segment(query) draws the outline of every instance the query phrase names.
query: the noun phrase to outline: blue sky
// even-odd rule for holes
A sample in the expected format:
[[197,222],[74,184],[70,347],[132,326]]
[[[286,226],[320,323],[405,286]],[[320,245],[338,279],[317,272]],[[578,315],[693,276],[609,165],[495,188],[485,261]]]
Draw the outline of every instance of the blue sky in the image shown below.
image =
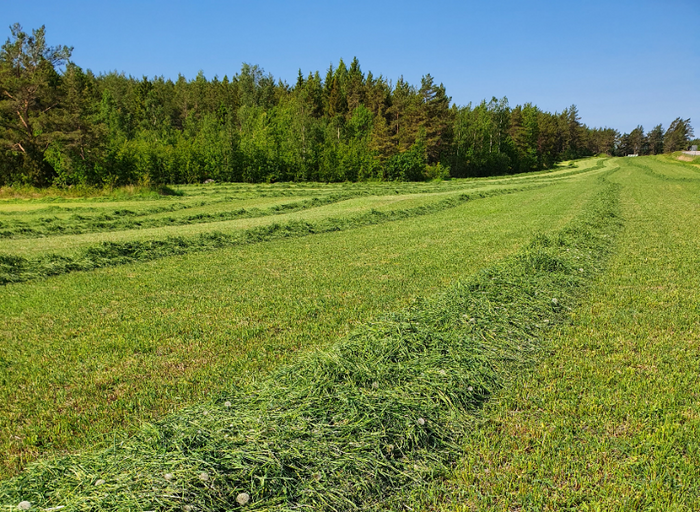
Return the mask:
[[[259,65],[276,77],[294,83],[299,67],[305,72],[325,69],[341,57],[348,63],[357,55],[363,70],[395,80],[401,75],[416,85],[427,72],[444,84],[455,102],[460,105],[506,95],[512,104],[532,102],[548,111],[560,111],[574,102],[588,126],[609,126],[628,132],[641,123],[647,131],[660,122],[666,127],[677,116],[690,117],[700,137],[700,1],[696,0],[589,0],[529,1],[521,0],[402,2],[377,0],[352,2],[322,1],[293,2],[271,1],[226,1],[130,0],[115,2],[37,0],[6,2],[0,11],[0,27],[20,22],[26,30],[46,24],[48,43],[74,46],[73,61],[98,73],[115,70],[136,76],[194,77],[201,69],[207,77],[236,74],[243,62]],[[10,35],[7,27],[2,39]]]

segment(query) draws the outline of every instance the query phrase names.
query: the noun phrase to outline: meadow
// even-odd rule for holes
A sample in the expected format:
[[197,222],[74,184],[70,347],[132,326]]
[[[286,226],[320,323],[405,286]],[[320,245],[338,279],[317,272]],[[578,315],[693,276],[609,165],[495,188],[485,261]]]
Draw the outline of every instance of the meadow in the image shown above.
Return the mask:
[[610,179],[621,184],[621,214],[625,224],[606,272],[591,287],[585,302],[570,313],[570,320],[554,330],[545,341],[548,353],[533,371],[516,379],[513,386],[485,409],[484,422],[465,439],[465,456],[453,479],[459,490],[445,510],[697,510],[700,506],[699,464],[700,460],[700,409],[698,398],[700,379],[700,290],[698,245],[700,229],[700,168],[661,157],[619,160],[620,168]]
[[694,510],[699,506],[697,376],[698,347],[697,242],[699,168],[667,157],[595,158],[567,163],[550,172],[492,178],[419,183],[294,184],[181,186],[162,196],[150,192],[92,197],[41,196],[0,199],[0,334],[0,503],[10,510],[26,500],[39,509],[86,510],[226,510],[245,505],[252,510],[406,510],[565,510]]

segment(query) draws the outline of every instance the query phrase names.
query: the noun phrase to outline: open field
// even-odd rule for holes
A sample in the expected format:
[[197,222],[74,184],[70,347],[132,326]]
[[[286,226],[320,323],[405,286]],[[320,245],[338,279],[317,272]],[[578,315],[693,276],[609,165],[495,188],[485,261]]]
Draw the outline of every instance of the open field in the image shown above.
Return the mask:
[[[150,207],[144,211],[124,209],[98,214],[96,219],[84,223],[86,215],[61,220],[51,217],[18,215],[16,210],[7,211],[4,226],[8,239],[4,243],[5,253],[0,255],[0,285],[79,270],[89,270],[128,262],[143,261],[174,255],[318,233],[342,230],[435,213],[474,199],[555,185],[562,180],[575,182],[605,172],[605,159],[596,159],[546,174],[494,180],[457,180],[433,184],[356,184],[348,186],[346,192],[338,193],[340,186],[332,186],[328,189],[335,192],[308,199],[309,187],[303,187],[304,199],[270,206],[269,199],[257,199],[269,204],[266,208],[240,208],[240,201],[226,194],[233,188],[225,185],[218,195],[214,188],[206,192],[219,209],[218,213],[193,215],[179,218],[158,216],[166,206]],[[193,202],[189,199],[169,205],[169,209],[191,207]],[[270,187],[258,189],[260,196],[270,196]],[[141,217],[136,226],[129,218],[135,215]],[[46,236],[61,226],[66,227],[53,236]],[[252,188],[248,185],[245,196],[250,196]],[[279,188],[287,196],[289,187]],[[202,191],[196,188],[192,193],[196,196]],[[72,231],[86,234],[60,234]]]
[[[266,186],[184,186],[177,189],[184,196],[165,196],[158,200],[103,202],[104,198],[66,202],[55,202],[48,206],[38,201],[5,201],[0,209],[0,239],[34,239],[68,234],[101,233],[101,238],[87,237],[85,244],[98,241],[127,239],[136,235],[135,230],[163,227],[176,227],[170,230],[153,230],[138,234],[144,239],[182,232],[181,226],[202,224],[197,231],[228,230],[231,226],[220,222],[249,217],[267,217],[339,203],[335,207],[315,212],[309,217],[316,218],[336,213],[345,214],[373,207],[411,207],[460,193],[488,193],[498,189],[516,187],[545,185],[590,170],[602,161],[593,159],[547,173],[496,179],[474,180],[455,180],[433,184],[413,183],[329,185],[319,190],[285,184]],[[274,221],[305,219],[303,215],[287,216]],[[62,238],[58,238],[51,247],[60,247]],[[18,247],[10,245],[7,250],[15,254]],[[45,239],[34,243],[47,243]],[[107,234],[125,231],[117,235]]]
[[[692,164],[652,157],[584,160],[549,173],[425,184],[282,185],[220,185],[182,187],[180,196],[114,201],[107,198],[10,200],[0,204],[4,273],[22,278],[0,288],[0,402],[1,504],[32,503],[69,510],[218,510],[233,506],[242,492],[249,493],[254,510],[290,510],[296,505],[343,510],[438,508],[446,510],[579,510],[696,509],[700,503],[697,394],[699,310],[697,263],[700,173]],[[101,249],[128,246],[138,249],[92,267],[67,264],[47,278],[46,261],[79,262]],[[39,464],[10,479],[35,459]],[[226,243],[207,244],[213,235]],[[72,458],[51,459],[69,451]],[[73,234],[47,226],[64,226]]]
[[625,227],[608,271],[594,283],[586,303],[571,313],[571,322],[552,332],[547,342],[551,354],[532,372],[522,377],[485,411],[486,422],[464,441],[466,456],[455,478],[460,494],[446,510],[698,510],[700,506],[700,357],[700,253],[700,173],[662,158],[620,159],[621,169],[609,179],[622,184],[621,203]]
[[[3,403],[11,407],[2,422],[9,459],[4,463],[14,467],[32,454],[82,445],[93,436],[111,432],[114,425],[130,425],[136,419],[152,418],[176,406],[217,391],[237,380],[245,381],[293,351],[333,341],[352,325],[382,312],[407,305],[413,297],[428,295],[512,252],[536,232],[565,224],[595,191],[595,177],[581,178],[552,194],[547,187],[471,201],[434,214],[342,232],[161,259],[145,264],[119,266],[98,272],[80,273],[2,289],[2,329],[9,342],[2,357],[18,369],[3,388]],[[372,204],[393,199],[397,194],[370,197]]]
[[[324,205],[310,201],[300,208],[302,212],[284,213],[284,209],[294,209],[295,203],[267,200],[268,207],[257,211],[245,210],[259,214],[248,218],[233,220],[221,220],[214,222],[185,222],[193,219],[186,217],[182,218],[184,225],[178,225],[176,217],[170,216],[165,219],[167,226],[114,231],[110,230],[84,235],[70,235],[56,236],[47,240],[43,238],[24,238],[6,241],[4,247],[13,254],[23,256],[34,256],[42,254],[77,250],[104,242],[124,242],[161,240],[176,236],[187,237],[215,232],[229,234],[260,227],[293,222],[311,222],[333,218],[343,218],[371,211],[392,211],[430,205],[449,198],[458,198],[463,192],[445,192],[367,196],[334,201],[330,204]],[[504,192],[509,191],[512,187],[505,185],[480,188],[479,193],[486,193],[496,190]],[[162,217],[154,215],[149,218],[158,222]]]

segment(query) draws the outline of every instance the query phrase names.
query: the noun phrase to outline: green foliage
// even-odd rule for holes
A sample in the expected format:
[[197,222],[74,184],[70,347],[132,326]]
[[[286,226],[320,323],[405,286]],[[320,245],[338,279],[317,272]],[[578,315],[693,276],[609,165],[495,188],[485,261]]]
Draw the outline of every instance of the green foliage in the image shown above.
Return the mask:
[[63,138],[67,129],[62,122],[60,111],[55,108],[61,97],[59,74],[55,68],[65,64],[70,57],[72,49],[67,47],[50,47],[46,45],[44,27],[34,30],[31,35],[26,33],[18,23],[11,27],[12,39],[8,39],[0,50],[0,149],[14,160],[22,163],[21,172],[13,176],[14,180],[41,185],[50,184],[54,171],[44,160],[43,153],[48,145]]
[[661,123],[652,129],[647,135],[648,154],[656,155],[664,153],[664,134],[663,129]]
[[691,139],[694,134],[692,126],[690,124],[690,119],[677,118],[671,124],[668,129],[664,132],[661,124],[654,127],[649,133],[645,135],[643,127],[639,126],[628,134],[626,133],[620,136],[616,146],[615,154],[619,156],[624,156],[633,154],[640,155],[657,155],[665,152],[670,153],[688,149],[691,144]]
[[385,164],[384,169],[384,178],[388,180],[411,181],[419,181],[425,179],[426,165],[426,158],[425,145],[421,140],[412,145],[410,149],[399,153],[390,158]]
[[437,164],[431,165],[427,165],[424,172],[425,179],[430,180],[437,180],[448,179],[450,176],[450,171],[449,167],[443,165],[442,163],[438,162]]
[[[96,76],[67,61],[71,49],[46,47],[43,27],[28,37],[17,24],[0,57],[0,150],[0,185],[20,183],[42,186],[116,186],[134,184],[183,184],[214,180],[257,183],[288,181],[342,182],[375,179],[423,180],[428,175],[418,164],[420,144],[426,164],[450,169],[453,177],[486,176],[538,171],[551,168],[560,161],[598,154],[623,154],[627,151],[656,154],[681,148],[693,134],[688,120],[677,119],[664,135],[659,125],[647,136],[635,131],[634,142],[610,128],[592,129],[582,124],[575,104],[554,115],[531,104],[511,108],[506,98],[463,107],[453,105],[444,86],[427,73],[417,88],[400,77],[395,83],[362,71],[356,58],[349,67],[341,60],[336,68],[331,66],[323,80],[318,72],[299,75],[294,86],[276,80],[257,65],[244,64],[236,76],[209,80],[200,72],[194,79],[134,78],[115,73]],[[19,104],[28,105],[22,113]]]
[[489,103],[483,102],[474,108],[470,105],[457,109],[455,128],[455,146],[451,168],[454,176],[460,177],[497,175],[506,173],[511,169],[513,153],[513,142],[508,133],[510,121],[510,113],[507,99],[498,100],[494,97]]
[[690,119],[683,119],[679,117],[674,120],[664,134],[664,150],[667,152],[671,152],[688,149],[689,141],[693,137],[694,133],[692,126],[690,124]]

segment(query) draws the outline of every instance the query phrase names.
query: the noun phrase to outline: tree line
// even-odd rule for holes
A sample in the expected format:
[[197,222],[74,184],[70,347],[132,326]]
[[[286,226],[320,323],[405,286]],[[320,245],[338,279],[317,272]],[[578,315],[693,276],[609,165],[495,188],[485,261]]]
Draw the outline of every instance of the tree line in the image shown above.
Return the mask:
[[664,130],[661,124],[655,126],[652,130],[645,134],[644,129],[641,125],[637,127],[629,133],[619,136],[617,144],[617,152],[622,155],[628,155],[632,154],[641,155],[653,155],[668,152],[682,151],[687,149],[691,143],[697,144],[697,141],[690,141],[694,134],[693,129],[690,123],[690,119],[677,118],[670,125],[668,129]]
[[16,23],[0,52],[0,185],[23,184],[43,186],[193,183],[207,180],[257,182],[292,181],[423,180],[437,178],[483,176],[548,169],[560,161],[597,154],[653,154],[684,149],[693,134],[690,120],[676,119],[665,132],[660,125],[645,135],[642,127],[623,135],[611,128],[590,128],[582,123],[575,105],[551,114],[530,103],[511,107],[506,98],[461,106],[454,105],[444,86],[427,73],[416,86],[400,78],[395,82],[362,70],[356,58],[348,65],[341,60],[324,74],[300,72],[294,85],[277,79],[257,66],[245,64],[235,76],[207,79],[201,72],[194,79],[136,78],[117,73],[96,75],[70,61],[72,47],[46,45],[44,26],[28,34]]

